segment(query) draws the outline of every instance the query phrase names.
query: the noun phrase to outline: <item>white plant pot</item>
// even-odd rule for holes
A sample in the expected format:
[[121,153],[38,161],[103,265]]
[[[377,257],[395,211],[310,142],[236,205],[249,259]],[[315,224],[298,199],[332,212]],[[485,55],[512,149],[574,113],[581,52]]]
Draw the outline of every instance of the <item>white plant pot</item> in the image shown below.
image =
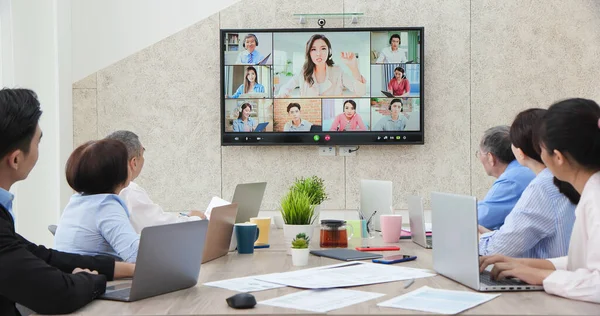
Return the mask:
[[304,266],[308,264],[309,254],[309,250],[308,248],[298,249],[290,248],[292,257],[292,262],[294,266]]
[[[292,225],[285,224],[283,225],[284,241],[286,246],[291,247],[291,241],[295,238],[297,234],[302,233],[306,234],[307,237],[310,238],[309,243],[309,247],[312,240],[312,234],[314,229],[314,225]],[[290,247],[286,254],[291,255]]]

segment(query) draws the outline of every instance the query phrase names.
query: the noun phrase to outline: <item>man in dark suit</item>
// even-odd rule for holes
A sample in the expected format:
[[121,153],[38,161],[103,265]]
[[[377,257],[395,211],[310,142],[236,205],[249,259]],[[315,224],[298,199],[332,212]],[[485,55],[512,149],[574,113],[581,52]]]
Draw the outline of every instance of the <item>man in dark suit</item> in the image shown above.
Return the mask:
[[9,191],[11,186],[16,182],[26,178],[38,160],[38,147],[42,134],[38,122],[41,115],[40,104],[35,93],[26,89],[1,89],[0,94],[0,315],[20,315],[14,304],[20,304],[38,313],[51,314],[63,314],[75,311],[105,292],[106,282],[115,278],[132,276],[135,266],[131,264],[116,262],[111,258],[100,256],[93,257],[76,255],[60,252],[36,245],[28,241],[15,232],[12,205],[13,196]]

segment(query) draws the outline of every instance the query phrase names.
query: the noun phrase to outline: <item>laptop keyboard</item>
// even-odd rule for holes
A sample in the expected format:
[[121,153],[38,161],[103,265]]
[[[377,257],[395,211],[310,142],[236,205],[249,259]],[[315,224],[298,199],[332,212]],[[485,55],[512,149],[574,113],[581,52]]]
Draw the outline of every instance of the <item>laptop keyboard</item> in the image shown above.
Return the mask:
[[104,296],[107,297],[108,297],[121,300],[129,300],[130,294],[130,288],[125,288],[127,289],[116,290],[118,291],[113,291],[109,293],[105,293]]
[[491,286],[506,285],[511,286],[523,285],[527,285],[526,283],[516,279],[493,280],[492,281],[491,276],[491,275],[488,271],[484,271],[484,272],[480,274],[480,282],[483,284]]

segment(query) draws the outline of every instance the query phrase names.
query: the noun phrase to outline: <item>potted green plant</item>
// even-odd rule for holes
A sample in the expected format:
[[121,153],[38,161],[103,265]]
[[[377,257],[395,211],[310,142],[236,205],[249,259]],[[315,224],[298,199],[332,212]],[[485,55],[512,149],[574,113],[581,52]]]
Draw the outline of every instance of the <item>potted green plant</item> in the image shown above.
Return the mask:
[[292,262],[294,266],[304,266],[308,264],[309,250],[308,246],[309,244],[310,238],[303,233],[298,233],[291,243]]
[[[289,190],[287,194],[282,198],[280,206],[280,212],[284,222],[283,226],[285,243],[289,245],[297,234],[303,233],[310,238],[314,228],[313,223],[315,219],[314,214],[314,210],[315,206],[311,204],[311,200],[305,191],[297,190]],[[287,254],[292,254],[289,250]]]
[[317,176],[312,176],[312,177],[296,179],[290,190],[294,190],[304,192],[307,194],[311,202],[315,207],[314,214],[315,212],[315,224],[319,225],[320,218],[321,203],[328,199],[328,196],[325,189],[324,180]]

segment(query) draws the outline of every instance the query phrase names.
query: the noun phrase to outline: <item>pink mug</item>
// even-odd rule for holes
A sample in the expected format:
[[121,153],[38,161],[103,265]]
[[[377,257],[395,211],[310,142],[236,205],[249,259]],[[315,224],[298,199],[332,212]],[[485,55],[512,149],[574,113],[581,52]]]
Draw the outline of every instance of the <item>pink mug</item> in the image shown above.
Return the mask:
[[402,215],[397,215],[392,214],[388,215],[381,215],[380,218],[381,229],[382,233],[383,241],[387,243],[398,243],[401,235],[402,229]]

